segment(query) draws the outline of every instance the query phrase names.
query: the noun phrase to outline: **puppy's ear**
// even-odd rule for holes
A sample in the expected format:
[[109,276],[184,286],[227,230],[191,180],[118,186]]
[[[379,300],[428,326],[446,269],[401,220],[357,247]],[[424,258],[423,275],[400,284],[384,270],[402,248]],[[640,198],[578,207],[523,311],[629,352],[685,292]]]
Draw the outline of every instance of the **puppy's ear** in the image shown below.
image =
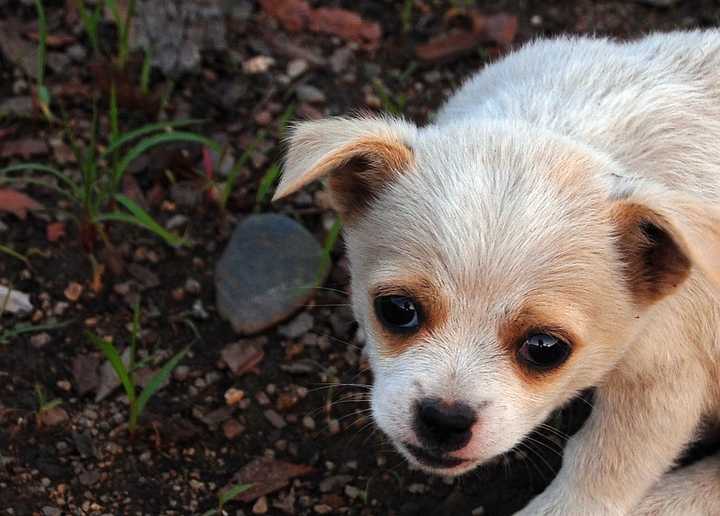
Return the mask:
[[414,162],[414,156],[410,145],[417,131],[416,127],[403,121],[371,118],[332,118],[326,120],[301,123],[291,132],[283,174],[275,194],[274,200],[285,196],[313,181],[328,175],[328,185],[334,206],[344,219],[351,219],[360,214],[377,195],[381,189],[397,175],[410,170]]
[[638,303],[648,305],[670,294],[687,279],[691,272],[692,267],[696,267],[704,277],[720,291],[720,208],[700,202],[683,194],[667,191],[659,186],[645,186],[635,190],[628,197],[614,201],[613,212],[618,237],[617,242],[625,267],[631,292]]

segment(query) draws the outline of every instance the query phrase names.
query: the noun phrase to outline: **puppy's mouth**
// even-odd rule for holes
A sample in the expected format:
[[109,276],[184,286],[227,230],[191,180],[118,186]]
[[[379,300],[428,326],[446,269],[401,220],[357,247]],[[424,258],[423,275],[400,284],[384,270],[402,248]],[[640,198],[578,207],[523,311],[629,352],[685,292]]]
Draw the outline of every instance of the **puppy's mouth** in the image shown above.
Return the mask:
[[451,456],[441,452],[416,446],[408,443],[404,443],[404,447],[420,466],[435,470],[446,469],[452,469],[468,462],[468,460]]

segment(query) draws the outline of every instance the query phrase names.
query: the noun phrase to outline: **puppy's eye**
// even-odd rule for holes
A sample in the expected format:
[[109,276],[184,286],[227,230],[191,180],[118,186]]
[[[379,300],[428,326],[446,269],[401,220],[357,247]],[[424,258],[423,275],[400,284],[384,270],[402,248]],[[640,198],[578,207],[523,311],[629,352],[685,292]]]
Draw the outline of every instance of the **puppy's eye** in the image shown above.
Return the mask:
[[380,321],[387,327],[392,330],[399,331],[414,331],[420,326],[420,317],[418,308],[412,300],[406,296],[394,295],[377,297],[374,302],[375,311]]
[[519,350],[519,354],[522,359],[533,368],[543,370],[551,369],[561,364],[570,355],[570,346],[563,341],[553,336],[541,333],[529,337],[524,341]]

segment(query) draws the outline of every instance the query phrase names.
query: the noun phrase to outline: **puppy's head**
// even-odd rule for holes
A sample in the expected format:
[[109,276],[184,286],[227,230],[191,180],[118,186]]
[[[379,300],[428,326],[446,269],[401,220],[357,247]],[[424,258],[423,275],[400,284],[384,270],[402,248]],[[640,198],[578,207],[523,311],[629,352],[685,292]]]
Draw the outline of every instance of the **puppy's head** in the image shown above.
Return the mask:
[[411,462],[431,471],[456,475],[514,446],[553,411],[583,389],[598,383],[614,366],[641,327],[647,310],[679,288],[695,265],[717,282],[720,216],[717,212],[649,185],[618,185],[613,163],[589,149],[553,135],[519,124],[475,122],[420,130],[406,122],[380,119],[334,119],[298,125],[291,138],[285,170],[276,197],[284,196],[315,179],[326,176],[331,197],[344,222],[352,279],[354,312],[367,335],[367,354],[375,376],[371,406],[376,421]]

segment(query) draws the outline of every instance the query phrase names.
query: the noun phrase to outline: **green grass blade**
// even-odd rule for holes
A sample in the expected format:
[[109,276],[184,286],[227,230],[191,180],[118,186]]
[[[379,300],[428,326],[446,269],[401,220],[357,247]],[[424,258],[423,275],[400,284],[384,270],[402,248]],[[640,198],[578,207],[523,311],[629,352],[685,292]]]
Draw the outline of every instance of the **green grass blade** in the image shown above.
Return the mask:
[[99,215],[96,218],[97,222],[106,220],[130,223],[147,229],[153,232],[162,238],[168,243],[172,245],[181,245],[189,247],[191,246],[190,242],[186,239],[171,233],[154,220],[143,208],[126,196],[122,194],[116,194],[115,197],[120,204],[130,212],[130,214],[124,213],[117,211],[112,213]]
[[[13,337],[26,333],[41,331],[61,329],[67,326],[75,320],[70,320],[60,323],[50,323],[31,326],[27,326],[6,331],[0,333],[0,344],[5,344],[10,341]],[[0,307],[0,316],[2,313],[5,307]],[[9,299],[9,295],[7,299]]]
[[246,483],[235,486],[229,490],[219,499],[219,504],[221,508],[224,504],[231,500],[236,496],[252,488],[254,484],[250,483]]
[[139,330],[139,326],[140,310],[141,306],[140,301],[140,295],[139,292],[136,296],[136,299],[133,312],[133,316],[131,332],[131,349],[130,366],[129,370],[134,372],[136,368],[136,353],[137,337]]
[[[53,167],[47,165],[36,163],[25,163],[21,164],[12,165],[0,170],[0,184],[4,183],[21,182],[35,184],[49,188],[59,193],[72,199],[81,194],[81,190],[77,184],[65,174]],[[46,172],[58,178],[70,188],[71,192],[49,182],[32,178],[25,178],[7,177],[8,173],[27,171]]]
[[137,400],[137,410],[138,414],[141,413],[145,405],[149,399],[158,389],[164,380],[169,376],[180,360],[189,352],[191,345],[188,345],[164,364],[164,366],[152,376],[150,380],[140,394]]
[[140,155],[152,147],[165,143],[174,143],[181,142],[198,143],[207,147],[222,152],[222,145],[206,137],[194,133],[177,131],[157,135],[144,139],[133,147],[125,156],[121,162],[117,165],[116,173],[120,174],[124,173],[130,164]]
[[221,198],[222,206],[226,206],[227,201],[229,197],[236,178],[241,169],[257,146],[263,141],[267,134],[267,130],[263,130],[253,140],[233,166],[228,175],[223,188]]
[[136,397],[135,389],[130,374],[117,350],[113,344],[105,340],[90,332],[87,333],[90,339],[99,347],[110,363],[120,379],[122,383],[131,404],[135,403]]
[[25,256],[11,248],[0,244],[0,251],[10,256],[22,261],[27,265],[29,265],[29,260]]
[[116,141],[110,142],[108,146],[98,155],[98,161],[103,159],[113,152],[121,146],[131,141],[146,135],[156,132],[164,132],[189,125],[203,123],[201,120],[179,120],[179,121],[155,123],[146,125],[135,130],[122,134]]
[[272,187],[279,177],[281,170],[280,165],[276,163],[268,169],[268,170],[262,178],[259,184],[256,196],[256,203],[254,211],[256,212],[260,210],[260,205],[268,195]]
[[92,15],[90,15],[82,0],[76,0],[75,2],[87,35],[89,39],[95,56],[99,57],[101,53],[98,34],[98,27],[100,12],[101,14],[102,3],[98,3],[94,10]]

